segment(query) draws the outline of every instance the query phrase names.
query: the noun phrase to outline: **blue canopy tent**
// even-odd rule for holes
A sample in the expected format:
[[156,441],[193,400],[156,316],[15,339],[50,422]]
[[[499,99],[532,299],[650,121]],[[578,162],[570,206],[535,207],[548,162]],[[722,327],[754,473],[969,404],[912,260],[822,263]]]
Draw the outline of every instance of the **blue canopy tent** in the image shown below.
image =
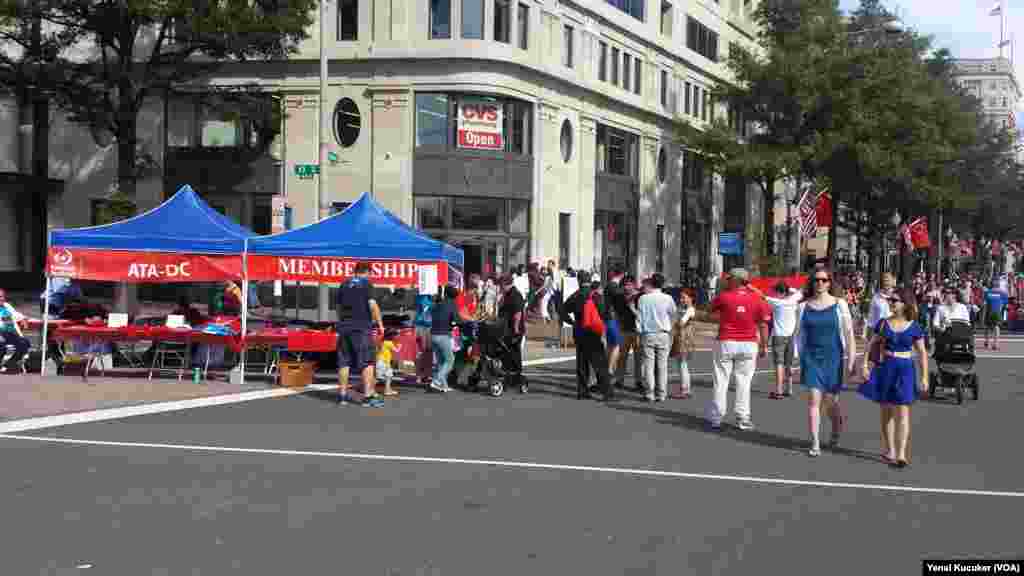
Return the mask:
[[244,252],[246,240],[257,235],[210,207],[190,186],[184,185],[170,198],[152,210],[126,220],[105,225],[91,227],[55,230],[51,232],[50,247],[87,249],[114,251],[225,255],[239,256]]
[[[47,284],[45,309],[49,310],[50,278],[55,276],[100,281],[162,283],[177,282],[211,282],[229,279],[244,281],[243,256],[248,241],[256,235],[215,210],[203,201],[190,186],[184,185],[170,198],[154,209],[126,220],[105,225],[82,228],[54,230],[50,233],[47,263]],[[44,359],[48,313],[44,318],[43,337]],[[247,305],[247,290],[243,288],[243,310]],[[245,316],[243,312],[243,334],[245,327]]]
[[463,251],[412,228],[364,193],[357,201],[341,213],[304,227],[276,235],[256,238],[249,242],[246,257],[247,277],[254,280],[283,280],[328,283],[343,281],[353,274],[355,263],[363,260],[371,264],[371,282],[378,285],[411,286],[417,283],[419,266],[437,266],[438,282],[462,281]]

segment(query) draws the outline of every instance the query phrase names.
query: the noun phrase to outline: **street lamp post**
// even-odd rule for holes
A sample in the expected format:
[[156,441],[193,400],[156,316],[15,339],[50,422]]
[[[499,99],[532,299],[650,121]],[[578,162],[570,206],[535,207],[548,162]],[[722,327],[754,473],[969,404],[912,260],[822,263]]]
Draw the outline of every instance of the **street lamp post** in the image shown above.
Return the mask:
[[[319,124],[318,137],[319,145],[318,172],[317,176],[318,182],[316,198],[316,207],[313,217],[313,222],[317,222],[322,219],[327,186],[326,169],[330,130],[330,117],[328,111],[327,81],[328,77],[328,56],[327,52],[328,16],[329,0],[320,0],[319,92]],[[326,285],[319,285],[317,293],[318,297],[317,314],[318,320],[322,322],[328,320],[329,304],[329,293]]]

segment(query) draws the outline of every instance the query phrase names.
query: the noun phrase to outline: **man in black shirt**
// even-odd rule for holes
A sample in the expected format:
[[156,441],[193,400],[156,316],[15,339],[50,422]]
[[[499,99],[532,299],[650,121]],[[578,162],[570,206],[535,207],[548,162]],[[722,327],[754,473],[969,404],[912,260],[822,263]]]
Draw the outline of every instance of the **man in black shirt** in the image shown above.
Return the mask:
[[613,400],[613,395],[608,370],[608,361],[604,345],[599,334],[586,330],[582,327],[583,313],[587,300],[593,296],[599,312],[605,317],[599,286],[590,284],[588,273],[580,272],[577,277],[579,282],[579,289],[563,303],[560,315],[563,321],[573,326],[576,346],[577,399],[591,398],[589,387],[590,375],[592,369],[598,381],[598,387],[604,395],[604,401]]
[[[516,379],[521,379],[522,366],[522,350],[521,339],[525,337],[525,300],[514,284],[513,277],[506,276],[501,279],[501,285],[503,292],[503,297],[497,315],[504,325],[506,337],[506,342],[511,349],[502,362],[506,372],[514,375]],[[521,385],[521,380],[517,384]]]
[[336,303],[337,316],[339,383],[339,404],[346,404],[349,400],[348,394],[350,369],[360,372],[364,387],[363,405],[369,407],[383,407],[383,401],[375,394],[374,353],[370,335],[371,328],[375,323],[381,335],[384,331],[381,313],[377,303],[370,297],[369,264],[365,262],[359,262],[355,269],[355,276],[344,283],[338,291]]

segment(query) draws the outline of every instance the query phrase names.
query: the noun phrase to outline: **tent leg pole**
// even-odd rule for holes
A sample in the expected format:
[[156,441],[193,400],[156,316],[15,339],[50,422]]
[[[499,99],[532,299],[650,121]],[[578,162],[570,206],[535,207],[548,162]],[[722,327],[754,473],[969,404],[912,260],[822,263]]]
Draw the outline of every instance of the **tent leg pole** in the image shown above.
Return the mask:
[[241,334],[240,343],[241,341],[240,362],[240,383],[244,385],[246,372],[245,367],[246,354],[247,350],[245,341],[247,334],[248,295],[249,280],[243,279],[242,300]]
[[44,377],[46,372],[47,351],[48,337],[48,324],[50,297],[51,278],[47,274],[45,285],[45,292],[43,316],[43,325],[42,332],[40,377]]

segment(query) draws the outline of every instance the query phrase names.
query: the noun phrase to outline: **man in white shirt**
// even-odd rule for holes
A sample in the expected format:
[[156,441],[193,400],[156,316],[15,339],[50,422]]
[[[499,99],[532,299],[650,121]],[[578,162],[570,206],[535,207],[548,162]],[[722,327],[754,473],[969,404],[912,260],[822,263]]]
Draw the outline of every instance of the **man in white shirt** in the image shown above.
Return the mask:
[[891,314],[888,302],[888,298],[891,296],[896,283],[895,278],[891,273],[886,273],[882,275],[881,285],[881,289],[876,293],[871,302],[868,319],[865,325],[864,332],[866,338],[873,334],[879,322],[888,318]]
[[638,328],[641,338],[641,346],[643,351],[645,380],[645,394],[648,402],[655,401],[661,402],[667,399],[668,357],[670,352],[672,327],[676,313],[676,306],[672,297],[662,291],[664,276],[656,273],[646,282],[648,289],[638,300]]
[[772,308],[772,333],[770,342],[774,364],[776,371],[776,390],[769,395],[773,400],[791,396],[793,387],[792,379],[794,355],[793,336],[796,327],[798,307],[803,298],[802,292],[790,288],[784,282],[779,282],[775,287],[775,297],[766,295],[751,285],[752,290],[762,295]]

